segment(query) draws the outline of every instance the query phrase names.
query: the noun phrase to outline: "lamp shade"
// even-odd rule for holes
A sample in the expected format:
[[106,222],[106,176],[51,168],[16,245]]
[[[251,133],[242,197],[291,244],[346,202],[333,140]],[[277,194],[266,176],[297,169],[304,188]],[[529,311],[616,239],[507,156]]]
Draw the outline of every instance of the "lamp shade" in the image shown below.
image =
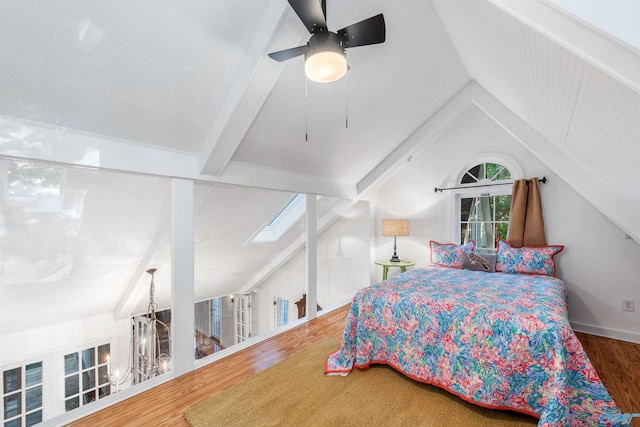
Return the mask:
[[409,236],[409,220],[403,219],[384,219],[382,222],[382,235],[395,237],[400,236]]

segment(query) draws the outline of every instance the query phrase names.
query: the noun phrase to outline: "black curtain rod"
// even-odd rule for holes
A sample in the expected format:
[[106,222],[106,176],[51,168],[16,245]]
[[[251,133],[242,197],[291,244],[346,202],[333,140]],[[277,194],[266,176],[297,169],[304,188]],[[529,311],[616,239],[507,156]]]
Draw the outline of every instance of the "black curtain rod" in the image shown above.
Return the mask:
[[[500,183],[488,184],[469,186],[447,187],[449,188],[439,188],[435,187],[434,192],[441,192],[445,190],[462,189],[471,188],[486,187],[504,185],[509,185],[513,184],[512,182],[509,182],[505,183]],[[545,184],[547,180],[546,177],[541,177],[543,178],[539,178],[539,182]],[[528,178],[527,183],[531,182],[530,178],[529,180]]]

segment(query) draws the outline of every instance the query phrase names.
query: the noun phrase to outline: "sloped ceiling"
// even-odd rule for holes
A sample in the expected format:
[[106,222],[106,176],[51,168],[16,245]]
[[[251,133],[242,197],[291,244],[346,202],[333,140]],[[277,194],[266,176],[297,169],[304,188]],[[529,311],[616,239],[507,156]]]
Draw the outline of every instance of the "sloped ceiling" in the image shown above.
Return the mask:
[[[640,188],[637,184],[640,167],[640,51],[603,33],[547,2],[509,2],[500,0],[483,2],[449,2],[436,0],[437,10],[472,79],[481,86],[541,137],[520,138],[521,142],[624,230],[638,241],[640,237]],[[488,104],[476,99],[478,105],[490,114]],[[507,122],[493,116],[505,127]]]
[[[326,85],[305,82],[302,56],[281,64],[269,59],[266,53],[304,43],[310,36],[285,0],[152,2],[56,0],[50,2],[10,0],[2,3],[0,38],[0,94],[0,115],[5,121],[3,154],[75,163],[92,161],[91,166],[156,173],[163,171],[129,160],[131,149],[150,159],[182,155],[164,174],[225,181],[273,187],[273,181],[290,180],[282,189],[301,191],[307,182],[306,190],[356,196],[354,185],[470,79],[429,1],[411,1],[402,8],[389,1],[330,1],[326,10],[329,28],[335,30],[383,12],[388,34],[384,44],[348,49],[349,79]],[[46,141],[15,141],[26,131],[15,123],[45,135]],[[87,161],[86,146],[94,146],[96,153]],[[267,173],[277,178],[264,179]]]
[[[326,85],[305,82],[302,57],[277,64],[266,53],[302,44],[310,36],[285,0],[148,1],[110,0],[3,0],[0,4],[0,156],[169,177],[343,197],[359,197],[446,126],[455,125],[457,114],[468,108],[480,108],[511,132],[520,142],[636,240],[640,242],[640,90],[640,53],[542,0],[510,1],[486,0],[327,0],[328,29],[337,29],[383,12],[388,35],[384,44],[348,49],[349,79]],[[145,251],[142,247],[113,279],[122,282],[119,301],[94,300],[77,308],[84,313],[133,310],[139,302],[134,291],[144,279]],[[129,231],[144,240],[160,239],[149,230],[130,225]],[[40,288],[26,285],[11,295],[18,299]],[[87,275],[76,288],[89,293]],[[160,224],[156,206],[147,211]],[[112,243],[127,252],[124,240]],[[283,194],[264,204],[280,203]]]

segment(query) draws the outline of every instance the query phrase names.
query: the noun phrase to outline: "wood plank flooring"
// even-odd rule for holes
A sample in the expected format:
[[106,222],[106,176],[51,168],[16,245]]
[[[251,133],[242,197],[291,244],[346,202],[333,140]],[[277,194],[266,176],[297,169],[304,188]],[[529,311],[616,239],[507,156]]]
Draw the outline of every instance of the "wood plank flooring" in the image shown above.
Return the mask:
[[[182,415],[186,409],[238,383],[248,377],[267,368],[326,336],[341,337],[348,310],[346,306],[282,334],[173,380],[70,424],[72,426],[170,426],[189,427]],[[593,364],[613,398],[623,412],[640,412],[640,344],[634,344],[583,334],[577,334]],[[640,427],[640,419],[634,419],[633,427]]]
[[[640,344],[636,344],[582,333],[576,333],[595,369],[609,393],[623,413],[640,413]],[[633,418],[632,427],[640,427],[640,418]]]

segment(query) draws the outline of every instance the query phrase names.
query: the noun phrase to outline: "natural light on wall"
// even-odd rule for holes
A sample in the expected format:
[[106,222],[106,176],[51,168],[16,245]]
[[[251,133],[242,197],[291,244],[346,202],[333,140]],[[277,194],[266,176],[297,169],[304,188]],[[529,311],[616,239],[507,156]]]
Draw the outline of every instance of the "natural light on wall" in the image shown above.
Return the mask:
[[582,19],[621,40],[639,49],[640,49],[640,1],[636,0],[552,0],[550,1]]
[[[111,396],[131,388],[132,350],[132,317],[147,314],[149,282],[144,271],[150,263],[158,267],[155,297],[160,311],[171,307],[171,274],[169,182],[166,178],[0,158],[0,378],[0,411],[3,415],[3,426],[21,425],[26,426],[49,421],[57,417],[68,419],[88,405],[100,405]],[[62,425],[57,420],[50,425]]]

